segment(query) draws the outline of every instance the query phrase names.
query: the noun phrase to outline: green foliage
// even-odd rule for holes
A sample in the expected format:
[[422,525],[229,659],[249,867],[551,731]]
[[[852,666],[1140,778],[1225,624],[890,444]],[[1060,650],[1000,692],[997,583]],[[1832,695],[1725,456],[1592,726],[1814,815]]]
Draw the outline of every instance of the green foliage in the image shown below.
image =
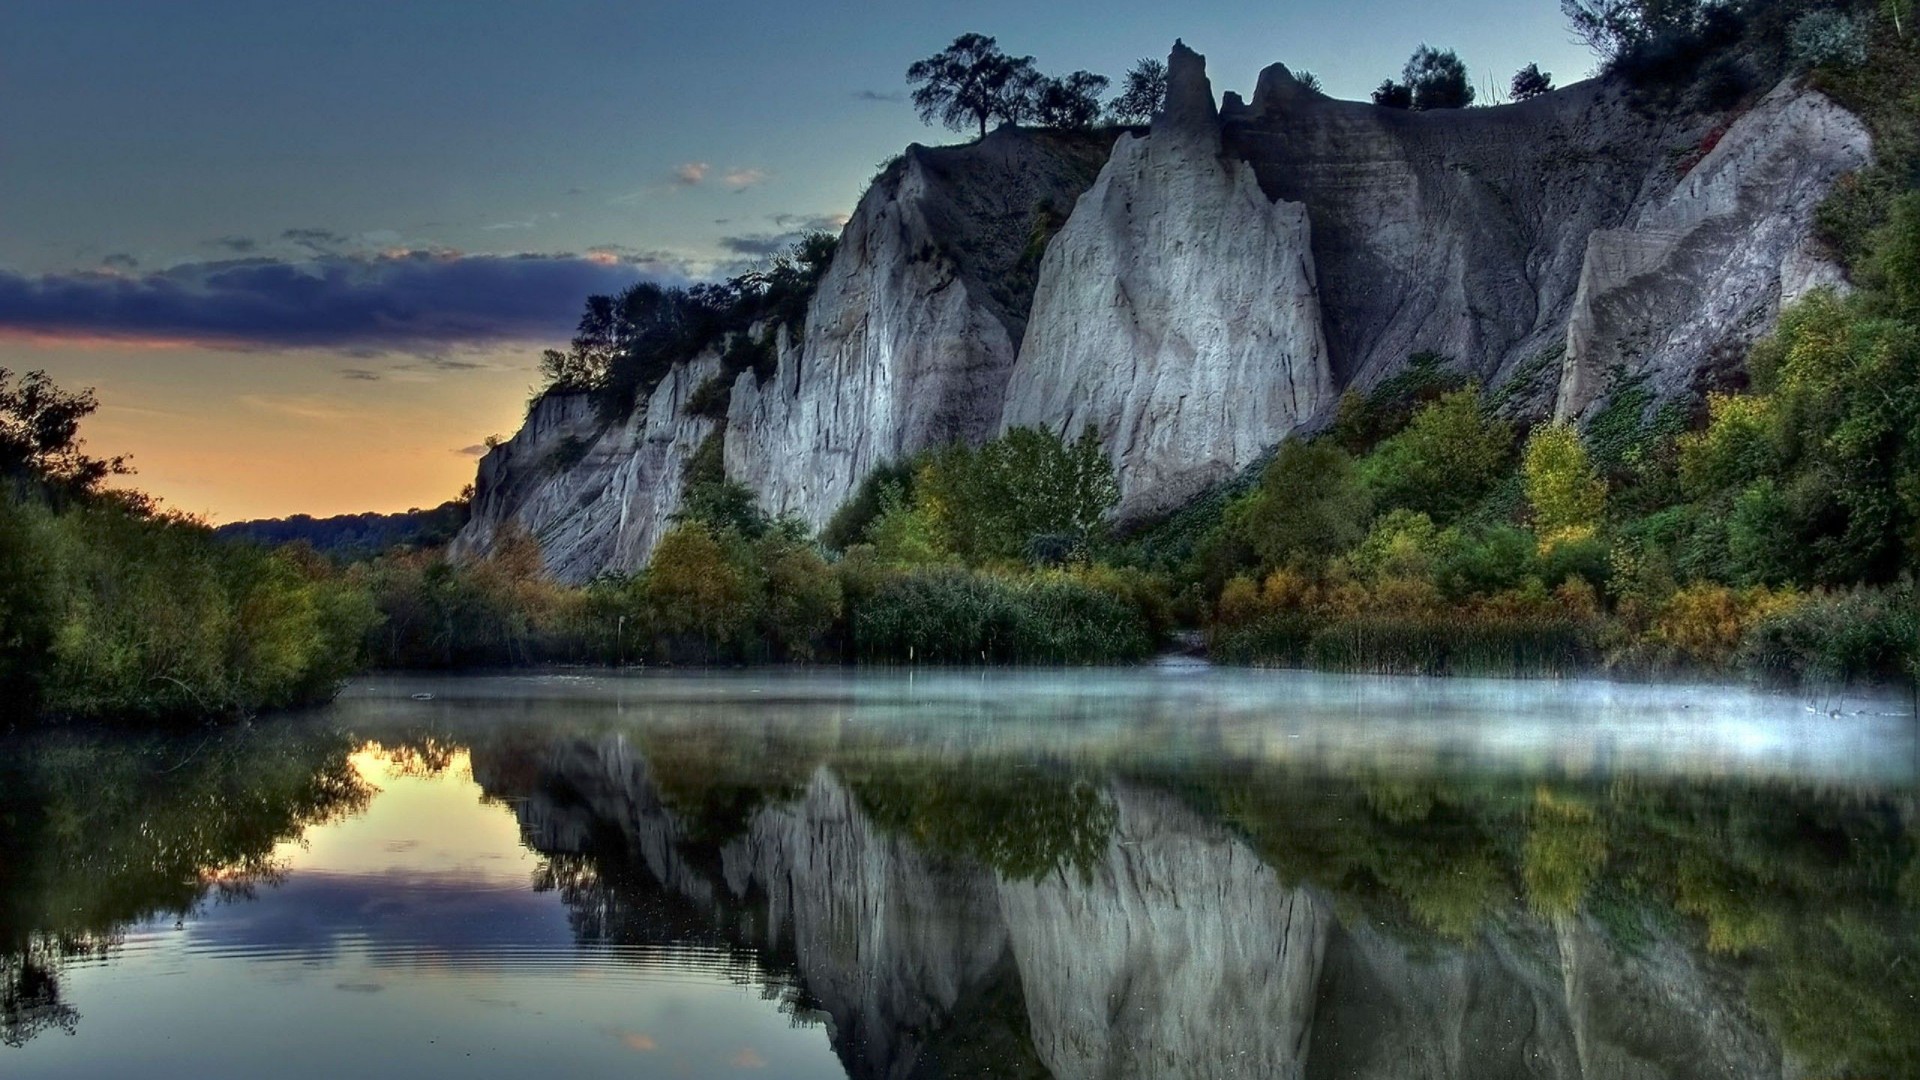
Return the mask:
[[1017,428],[975,450],[956,445],[933,455],[919,473],[914,492],[915,509],[925,510],[946,547],[969,561],[1030,558],[1051,548],[1082,559],[1103,536],[1105,516],[1118,501],[1117,479],[1097,436],[1089,428],[1071,445],[1049,432],[1031,428]]
[[1372,499],[1349,455],[1331,442],[1287,440],[1262,475],[1259,487],[1240,523],[1254,551],[1267,566],[1320,563],[1354,546],[1365,535],[1367,522],[1372,512]]
[[177,516],[144,516],[108,502],[78,507],[41,519],[38,559],[55,571],[36,599],[55,626],[39,679],[45,711],[70,716],[206,716],[255,711],[330,697],[359,664],[361,640],[376,616],[367,597],[326,563],[290,550],[277,552],[221,542],[202,524]]
[[1605,508],[1606,486],[1593,467],[1579,432],[1568,424],[1555,423],[1541,426],[1531,434],[1524,451],[1523,468],[1526,495],[1538,533],[1547,540],[1590,534],[1599,523]]
[[863,479],[852,498],[836,511],[820,535],[821,544],[831,551],[842,551],[866,539],[869,528],[889,504],[910,504],[916,467],[912,462],[881,465]]
[[1792,23],[1789,38],[1789,55],[1795,66],[1806,68],[1826,66],[1855,67],[1866,62],[1868,51],[1866,34],[1862,26],[1852,17],[1840,11],[1822,8],[1802,15]]
[[1115,810],[1091,779],[1048,767],[1013,770],[971,763],[956,770],[914,765],[872,770],[852,780],[851,787],[875,824],[933,852],[976,860],[1010,881],[1036,881],[1072,870],[1084,882],[1104,857],[1115,820]]
[[1920,677],[1920,600],[1910,579],[1886,590],[1862,587],[1811,594],[1804,601],[1760,621],[1743,635],[1739,648],[1741,664],[1771,680],[1794,683],[1842,684],[1861,681]]
[[1478,391],[1470,389],[1446,393],[1418,410],[1404,430],[1382,442],[1362,463],[1362,473],[1380,508],[1422,511],[1440,522],[1450,521],[1472,507],[1498,483],[1512,453],[1513,434],[1509,425],[1484,411]]
[[[745,637],[759,616],[763,599],[759,568],[750,548],[736,533],[717,531],[700,520],[687,520],[670,531],[657,545],[642,582],[642,590],[654,616],[653,628],[667,640],[665,649],[671,656],[675,638],[701,647],[709,655],[725,655],[746,645]],[[805,610],[810,597],[801,597],[796,588],[787,616],[804,621],[810,613]]]
[[1088,663],[1134,660],[1149,654],[1155,642],[1143,613],[1117,594],[1059,574],[1014,580],[957,568],[933,568],[914,571],[887,584],[856,609],[852,634],[857,654],[863,659],[941,663]]
[[[747,332],[758,323],[771,323],[797,333],[803,325],[806,307],[832,260],[838,241],[831,233],[808,233],[767,265],[721,282],[674,289],[642,281],[615,296],[590,296],[568,351],[548,350],[542,355],[543,393],[591,393],[604,419],[623,417],[672,370],[708,349],[721,350],[726,389],[742,371],[752,370],[764,380],[773,368],[772,329],[755,338]],[[698,403],[704,411],[724,410],[721,388],[714,388]]]
[[1369,394],[1350,390],[1340,399],[1331,437],[1350,453],[1362,454],[1371,450],[1382,440],[1402,430],[1417,410],[1448,392],[1467,388],[1466,379],[1449,368],[1449,359],[1437,353],[1423,352],[1411,356],[1405,368],[1378,384]]
[[1554,89],[1551,73],[1542,73],[1536,63],[1530,63],[1515,74],[1511,80],[1509,94],[1514,102],[1526,101],[1550,92]]
[[1476,95],[1464,64],[1453,50],[1442,50],[1423,44],[1412,54],[1403,71],[1401,82],[1410,92],[1412,108],[1418,110],[1451,109],[1464,108],[1472,104]]

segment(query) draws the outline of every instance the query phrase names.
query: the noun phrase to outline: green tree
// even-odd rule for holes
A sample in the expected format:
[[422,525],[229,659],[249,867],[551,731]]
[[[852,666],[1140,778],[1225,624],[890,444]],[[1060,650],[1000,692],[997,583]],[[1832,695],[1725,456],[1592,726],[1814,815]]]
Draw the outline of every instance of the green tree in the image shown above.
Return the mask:
[[1266,565],[1318,564],[1357,545],[1365,535],[1373,502],[1350,456],[1329,441],[1288,439],[1262,474],[1259,489],[1245,516],[1243,525],[1252,546]]
[[1149,123],[1164,106],[1168,82],[1168,70],[1164,61],[1149,58],[1138,61],[1126,75],[1121,93],[1108,106],[1109,117],[1117,124],[1135,126]]
[[1450,392],[1419,408],[1405,429],[1385,441],[1363,461],[1362,470],[1379,506],[1423,511],[1443,523],[1470,509],[1490,491],[1506,471],[1512,445],[1511,427],[1485,412],[1477,389]]
[[1413,108],[1413,98],[1411,88],[1404,84],[1385,79],[1372,93],[1372,101],[1376,106],[1406,110]]
[[1605,509],[1606,485],[1593,465],[1578,431],[1569,423],[1553,423],[1536,428],[1527,443],[1522,464],[1526,495],[1537,532],[1545,543],[1592,533]]
[[1038,77],[1031,57],[1012,57],[1002,52],[994,38],[972,32],[956,38],[944,51],[913,63],[907,71],[907,81],[916,87],[911,97],[921,120],[960,131],[977,124],[979,136],[984,138],[990,119],[1018,122],[1029,115]]
[[759,613],[760,583],[755,578],[751,556],[737,536],[719,534],[702,522],[688,521],[674,527],[658,544],[647,567],[643,587],[658,629],[670,636],[698,640],[710,650],[722,651],[736,647]]

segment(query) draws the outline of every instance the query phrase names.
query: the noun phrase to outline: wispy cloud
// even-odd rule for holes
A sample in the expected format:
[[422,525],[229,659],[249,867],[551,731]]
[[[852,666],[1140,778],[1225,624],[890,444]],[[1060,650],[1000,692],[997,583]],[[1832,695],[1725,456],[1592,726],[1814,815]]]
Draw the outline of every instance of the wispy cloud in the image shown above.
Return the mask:
[[354,418],[361,411],[341,402],[326,398],[308,395],[254,395],[242,395],[239,400],[248,407],[296,419],[328,423],[335,423]]
[[479,457],[484,456],[490,449],[483,444],[474,444],[452,451],[459,455],[473,457]]
[[674,169],[672,175],[675,183],[682,186],[694,186],[703,183],[711,171],[711,164],[704,162],[688,162],[679,165]]
[[897,104],[906,101],[906,94],[901,91],[881,91],[869,89],[861,89],[853,92],[851,96],[857,100],[869,102]]
[[[571,329],[584,296],[615,292],[643,278],[678,284],[691,276],[685,263],[598,254],[541,254],[471,255],[398,249],[374,255],[325,254],[302,260],[247,258],[188,264],[142,274],[90,271],[32,276],[0,270],[0,336],[51,341],[116,341],[185,344],[238,349],[320,348],[374,355],[390,350],[437,357],[451,346],[563,338]],[[443,360],[441,370],[456,370],[467,361]]]
[[765,182],[769,177],[765,171],[758,168],[739,167],[728,170],[722,177],[722,184],[733,191],[738,192]]

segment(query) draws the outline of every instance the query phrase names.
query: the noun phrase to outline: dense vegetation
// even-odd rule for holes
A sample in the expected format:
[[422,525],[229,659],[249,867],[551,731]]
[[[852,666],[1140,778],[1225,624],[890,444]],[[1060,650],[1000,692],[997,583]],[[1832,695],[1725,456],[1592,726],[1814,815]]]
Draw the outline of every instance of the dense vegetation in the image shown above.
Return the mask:
[[376,616],[367,594],[350,586],[334,566],[297,548],[269,550],[219,541],[209,527],[184,515],[163,511],[139,494],[106,489],[106,480],[127,471],[124,461],[91,459],[78,436],[79,423],[96,407],[92,395],[63,392],[37,372],[19,379],[0,369],[0,696],[11,719],[48,714],[163,716],[251,711],[328,697],[359,664],[361,638]]

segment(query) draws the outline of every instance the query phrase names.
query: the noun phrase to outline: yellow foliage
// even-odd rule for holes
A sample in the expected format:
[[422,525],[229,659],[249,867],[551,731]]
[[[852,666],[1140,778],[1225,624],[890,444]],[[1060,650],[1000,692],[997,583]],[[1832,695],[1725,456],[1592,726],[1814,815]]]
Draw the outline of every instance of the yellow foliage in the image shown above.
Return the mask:
[[1712,583],[1694,583],[1678,590],[1669,598],[1654,619],[1650,634],[1652,640],[1670,649],[1679,659],[1702,665],[1721,665],[1730,660],[1747,628],[1771,616],[1785,612],[1801,602],[1802,596],[1791,589],[1774,590],[1761,586],[1738,590]]

